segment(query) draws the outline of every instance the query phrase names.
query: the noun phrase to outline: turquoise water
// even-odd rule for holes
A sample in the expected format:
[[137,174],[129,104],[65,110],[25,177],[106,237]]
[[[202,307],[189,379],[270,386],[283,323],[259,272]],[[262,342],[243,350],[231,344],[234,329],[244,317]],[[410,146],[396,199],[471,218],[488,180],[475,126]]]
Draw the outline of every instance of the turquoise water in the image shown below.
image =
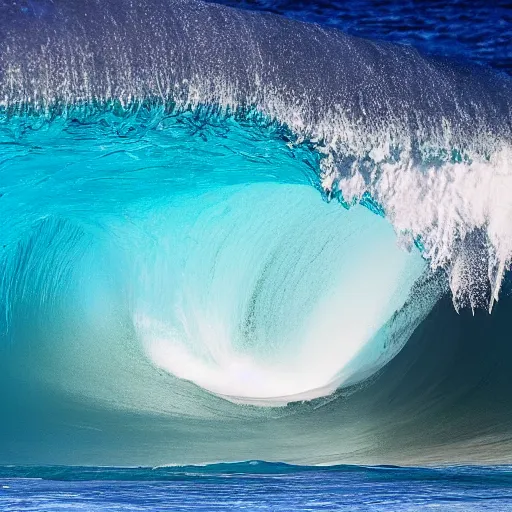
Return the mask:
[[[38,412],[44,422],[57,420],[77,432],[76,447],[81,461],[91,461],[81,425],[90,423],[90,408],[111,408],[119,414],[169,415],[187,430],[179,438],[197,435],[189,419],[222,421],[222,415],[261,420],[269,414],[261,406],[283,406],[291,402],[326,397],[339,387],[353,386],[377,371],[400,350],[437,297],[414,299],[413,289],[427,267],[417,248],[408,252],[397,246],[393,229],[368,200],[347,212],[337,201],[327,202],[318,188],[320,155],[307,144],[294,140],[289,132],[263,119],[225,118],[190,112],[172,114],[143,107],[135,113],[106,111],[49,120],[41,117],[9,118],[1,124],[4,155],[1,171],[4,177],[1,206],[4,213],[2,302],[3,308],[2,380],[10,390],[12,428],[21,428],[22,436],[30,435],[31,426],[18,426],[17,408]],[[223,457],[215,445],[210,455],[201,450],[178,454],[179,461],[216,459]],[[30,444],[20,441],[16,450],[16,460],[41,458]],[[66,446],[51,449],[54,460],[68,460]],[[162,463],[175,456],[163,453],[155,461]],[[112,461],[119,457],[106,448],[105,456]],[[91,428],[103,430],[106,416]],[[256,408],[238,408],[235,404],[253,404]],[[276,417],[289,414],[277,408]],[[119,425],[121,437],[127,425]]]

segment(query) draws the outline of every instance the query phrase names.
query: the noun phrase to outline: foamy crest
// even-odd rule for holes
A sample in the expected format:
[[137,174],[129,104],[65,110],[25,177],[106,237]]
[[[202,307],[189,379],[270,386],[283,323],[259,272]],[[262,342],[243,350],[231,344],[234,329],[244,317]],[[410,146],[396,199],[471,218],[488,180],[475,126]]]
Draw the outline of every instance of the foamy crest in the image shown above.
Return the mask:
[[398,161],[391,161],[389,154],[375,152],[370,166],[356,158],[350,167],[339,168],[333,158],[327,158],[323,163],[322,186],[330,194],[336,189],[342,192],[344,200],[349,203],[360,200],[366,192],[381,205],[400,238],[408,244],[417,243],[433,269],[442,268],[447,271],[455,307],[469,306],[473,308],[487,305],[491,311],[494,301],[498,300],[501,282],[512,258],[512,150],[510,145],[503,144],[500,149],[485,157],[457,155],[458,161],[429,162],[424,153],[421,162],[409,152],[403,150]]

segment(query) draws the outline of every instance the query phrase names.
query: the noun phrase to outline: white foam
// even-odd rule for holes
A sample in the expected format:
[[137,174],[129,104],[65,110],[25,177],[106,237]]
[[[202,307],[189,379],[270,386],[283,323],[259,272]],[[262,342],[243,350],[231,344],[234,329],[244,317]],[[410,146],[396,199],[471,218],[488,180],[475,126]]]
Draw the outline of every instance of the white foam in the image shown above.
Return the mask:
[[[455,308],[468,305],[473,308],[487,305],[490,309],[498,296],[503,275],[512,258],[512,147],[504,144],[501,149],[491,154],[488,159],[474,157],[473,161],[457,163],[445,163],[439,166],[419,164],[404,152],[399,162],[391,163],[381,156],[370,176],[364,177],[358,168],[359,162],[354,163],[350,173],[341,173],[332,160],[324,163],[323,188],[329,193],[336,184],[348,202],[360,199],[366,191],[385,208],[386,215],[401,238],[411,244],[414,239],[420,238],[424,248],[424,254],[433,269],[442,268],[448,273]],[[486,281],[488,286],[482,286],[482,281]]]
[[[263,184],[232,190],[225,203],[213,197],[215,212],[205,208],[204,219],[195,221],[187,237],[201,240],[201,244],[192,246],[186,257],[187,267],[179,270],[185,278],[159,290],[149,278],[147,292],[134,294],[145,298],[135,310],[134,323],[150,360],[158,367],[233,402],[261,405],[281,405],[298,400],[308,400],[328,395],[345,382],[353,383],[382,367],[405,343],[409,335],[405,335],[392,347],[386,346],[386,335],[378,336],[384,325],[405,303],[415,282],[422,274],[425,264],[418,254],[399,249],[389,223],[361,207],[347,213],[337,205],[323,203],[312,187]],[[150,273],[156,268],[155,280],[166,283],[170,269],[152,264],[148,268]],[[356,365],[349,365],[365,348],[366,357]],[[251,318],[252,330],[248,333],[245,327],[248,314]],[[229,217],[217,218],[216,211],[229,211]],[[216,217],[216,229],[211,228],[211,217]],[[158,253],[166,254],[168,250],[161,246]],[[291,213],[282,215],[285,204]],[[325,219],[336,220],[335,224],[325,223]],[[201,209],[201,196],[196,202]],[[251,207],[259,204],[257,212]]]

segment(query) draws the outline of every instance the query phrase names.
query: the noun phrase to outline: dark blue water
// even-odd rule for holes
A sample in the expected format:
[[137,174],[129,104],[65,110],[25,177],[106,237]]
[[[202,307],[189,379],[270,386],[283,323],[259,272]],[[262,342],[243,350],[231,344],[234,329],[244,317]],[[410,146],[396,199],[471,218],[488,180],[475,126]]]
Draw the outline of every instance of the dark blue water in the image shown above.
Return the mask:
[[448,56],[454,59],[463,59],[489,66],[512,74],[512,3],[507,0],[447,0],[349,0],[343,1],[303,0],[213,0],[219,3],[247,9],[267,11],[287,16],[298,20],[318,23],[326,26],[335,27],[348,33],[365,38],[385,40],[414,46],[432,54]]
[[[0,468],[0,510],[16,512],[43,510],[47,512],[62,511],[177,511],[197,510],[212,511],[246,510],[297,511],[408,511],[436,509],[446,511],[499,511],[512,510],[512,469],[508,467],[460,467],[437,469],[341,466],[328,468],[298,467],[253,462],[220,466],[148,469],[92,468]],[[24,478],[8,478],[23,474]]]

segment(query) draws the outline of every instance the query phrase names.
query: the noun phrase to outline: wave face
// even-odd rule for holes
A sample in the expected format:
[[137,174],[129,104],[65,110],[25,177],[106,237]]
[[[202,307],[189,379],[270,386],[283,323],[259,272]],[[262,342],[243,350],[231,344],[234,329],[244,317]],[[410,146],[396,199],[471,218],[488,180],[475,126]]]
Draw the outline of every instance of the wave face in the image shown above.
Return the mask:
[[[36,2],[24,7],[10,2],[0,4],[0,101],[0,206],[3,273],[0,280],[1,384],[5,392],[4,420],[0,425],[0,463],[131,464],[148,465],[258,459],[299,463],[384,463],[500,461],[510,457],[510,360],[503,327],[509,308],[506,293],[496,307],[512,254],[511,80],[486,69],[467,67],[424,56],[410,48],[363,40],[314,25],[187,0],[120,2]],[[491,317],[477,308],[495,309]]]

